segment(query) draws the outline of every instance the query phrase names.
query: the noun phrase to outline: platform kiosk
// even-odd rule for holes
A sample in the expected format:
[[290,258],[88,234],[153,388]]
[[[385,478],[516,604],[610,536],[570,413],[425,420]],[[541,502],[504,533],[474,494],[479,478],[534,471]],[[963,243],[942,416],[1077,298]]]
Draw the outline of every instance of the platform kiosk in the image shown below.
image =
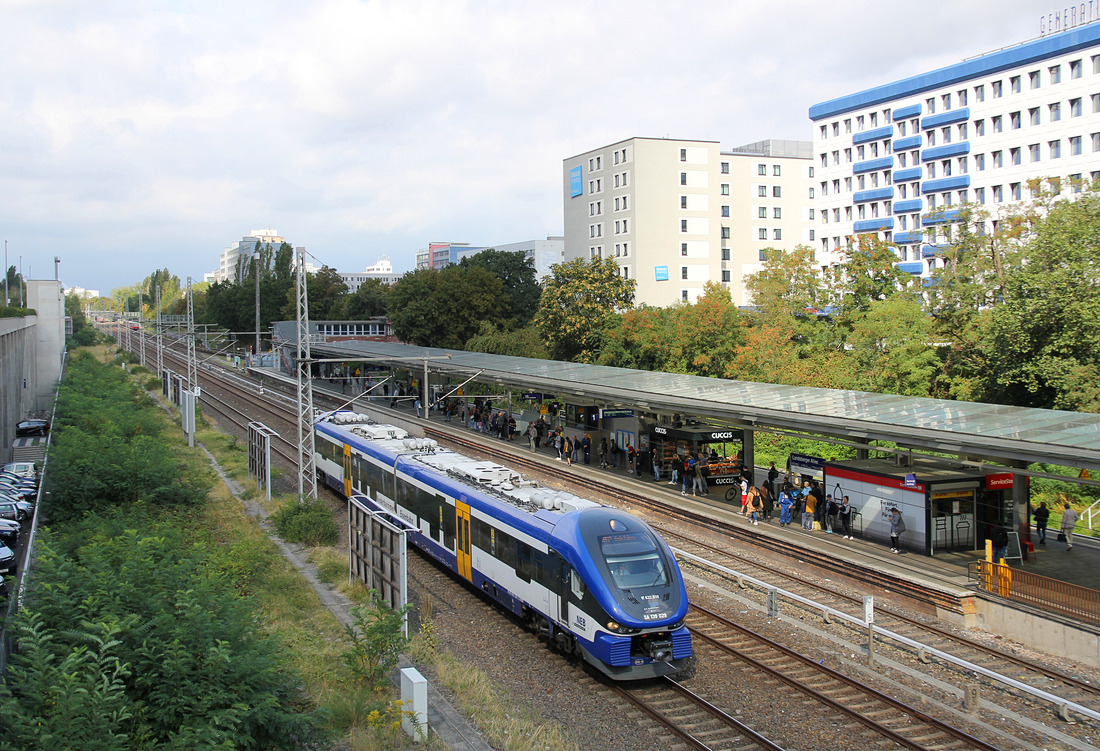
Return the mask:
[[666,425],[657,425],[650,428],[649,437],[651,446],[656,447],[662,462],[662,472],[669,472],[674,465],[679,467],[689,452],[707,456],[708,485],[729,485],[739,483],[743,466],[741,453],[742,443],[740,431],[705,425],[674,427]]
[[824,463],[825,485],[834,498],[846,495],[862,516],[864,537],[889,543],[890,517],[893,507],[902,512],[907,530],[902,536],[901,543],[904,548],[932,555],[941,552],[980,549],[993,526],[1002,525],[1012,529],[1013,503],[1004,491],[991,492],[989,477],[983,472],[898,465],[887,460],[870,459],[857,461]]

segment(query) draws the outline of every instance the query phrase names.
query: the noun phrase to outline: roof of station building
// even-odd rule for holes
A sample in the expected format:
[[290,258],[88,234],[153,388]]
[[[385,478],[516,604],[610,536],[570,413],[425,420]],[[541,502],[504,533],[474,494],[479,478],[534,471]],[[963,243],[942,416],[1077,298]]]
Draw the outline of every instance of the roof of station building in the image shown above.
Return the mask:
[[344,357],[376,360],[380,365],[395,364],[420,372],[426,361],[432,373],[442,373],[539,392],[565,396],[603,406],[619,406],[695,415],[761,427],[815,432],[861,440],[888,440],[904,446],[951,453],[1031,462],[1042,461],[1065,466],[1100,469],[1100,415],[1075,412],[744,381],[480,353],[383,342],[345,341],[331,344],[312,344],[313,358]]

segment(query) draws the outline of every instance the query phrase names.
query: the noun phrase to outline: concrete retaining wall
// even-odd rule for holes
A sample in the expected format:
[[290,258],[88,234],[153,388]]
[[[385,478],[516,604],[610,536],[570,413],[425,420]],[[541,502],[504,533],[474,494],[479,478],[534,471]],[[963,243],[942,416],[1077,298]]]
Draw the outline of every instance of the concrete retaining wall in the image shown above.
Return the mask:
[[0,318],[0,459],[6,462],[11,460],[10,447],[15,436],[16,425],[30,411],[35,408],[35,398],[33,378],[34,370],[33,365],[37,357],[36,325],[37,319],[34,315],[24,318]]
[[1022,643],[1048,653],[1070,659],[1093,668],[1100,668],[1100,634],[1086,628],[1057,620],[1038,612],[986,597],[976,597],[975,601],[977,612],[977,627]]

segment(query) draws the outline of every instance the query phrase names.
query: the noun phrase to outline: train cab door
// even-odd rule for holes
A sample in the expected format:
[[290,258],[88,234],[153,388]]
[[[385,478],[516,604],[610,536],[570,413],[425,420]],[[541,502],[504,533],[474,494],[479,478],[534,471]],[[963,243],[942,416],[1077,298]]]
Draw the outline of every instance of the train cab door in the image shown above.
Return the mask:
[[352,484],[352,461],[350,444],[343,444],[343,456],[342,460],[343,468],[343,490],[345,497],[349,498],[353,495]]
[[456,565],[458,573],[468,580],[472,581],[471,550],[471,532],[470,509],[468,504],[456,499],[456,552],[457,560]]

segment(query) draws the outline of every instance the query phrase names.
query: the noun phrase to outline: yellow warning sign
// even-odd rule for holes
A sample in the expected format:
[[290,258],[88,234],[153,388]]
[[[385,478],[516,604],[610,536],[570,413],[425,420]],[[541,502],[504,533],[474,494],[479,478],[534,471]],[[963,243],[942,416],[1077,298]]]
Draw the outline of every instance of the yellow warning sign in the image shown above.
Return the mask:
[[1090,479],[1089,471],[1086,469],[1082,469],[1079,475],[1079,479]]

